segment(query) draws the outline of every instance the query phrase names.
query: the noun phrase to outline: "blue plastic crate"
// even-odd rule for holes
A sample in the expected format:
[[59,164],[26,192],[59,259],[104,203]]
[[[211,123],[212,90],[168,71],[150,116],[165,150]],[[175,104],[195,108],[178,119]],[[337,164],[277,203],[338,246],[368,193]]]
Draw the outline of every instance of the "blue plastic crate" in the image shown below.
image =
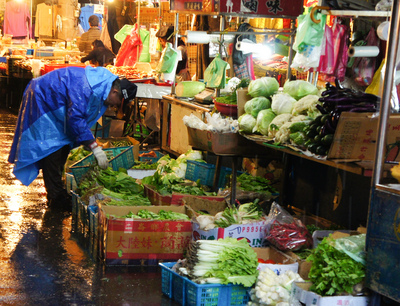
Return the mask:
[[215,165],[191,160],[187,160],[187,166],[185,176],[185,178],[194,181],[200,180],[201,185],[213,186],[213,182],[215,171]]
[[[232,174],[232,169],[230,168],[225,167],[221,167],[220,173],[218,181],[218,188],[223,188],[226,186],[227,182],[230,178],[229,176]],[[237,171],[237,177],[245,172],[239,171]]]
[[240,285],[201,284],[196,284],[187,278],[182,276],[171,270],[175,262],[167,262],[165,263],[160,263],[162,280],[162,293],[173,299],[183,305],[196,306],[194,305],[205,306],[213,306],[246,305],[249,300],[248,289],[250,289]]
[[73,174],[71,173],[65,173],[65,176],[66,190],[70,195],[71,193],[71,191],[75,191],[77,189],[77,185]]
[[[119,147],[103,149],[107,156],[109,160],[110,165],[114,171],[118,171],[119,168],[129,169],[135,164],[134,151],[134,145],[129,147]],[[75,178],[77,184],[79,184],[83,176],[87,173],[90,168],[90,165],[95,164],[96,160],[92,152],[91,154],[69,167]]]
[[[152,164],[156,162],[162,157],[165,155],[158,151],[153,151],[154,152],[155,152],[157,157],[144,156],[142,157],[139,156],[139,161],[144,162],[148,162],[148,163]],[[152,151],[139,151],[139,155],[143,153],[148,153]]]

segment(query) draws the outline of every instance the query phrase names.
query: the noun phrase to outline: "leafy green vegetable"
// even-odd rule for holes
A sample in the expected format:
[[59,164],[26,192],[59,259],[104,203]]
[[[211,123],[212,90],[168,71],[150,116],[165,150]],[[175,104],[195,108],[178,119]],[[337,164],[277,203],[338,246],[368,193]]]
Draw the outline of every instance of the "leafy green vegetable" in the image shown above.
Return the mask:
[[250,247],[246,239],[239,240],[227,237],[229,238],[214,240],[199,240],[191,243],[188,251],[187,260],[187,268],[189,273],[189,277],[199,282],[204,281],[208,283],[235,284],[241,284],[247,287],[251,287],[256,282],[258,275],[258,260],[257,255],[254,250]]
[[275,78],[271,77],[264,77],[254,80],[252,80],[249,84],[248,90],[248,94],[252,96],[253,97],[258,97],[260,96],[269,97],[276,93],[277,92],[279,88],[279,84],[277,80]]
[[123,216],[118,217],[121,218],[127,218],[142,219],[161,220],[159,221],[170,220],[190,220],[190,219],[186,214],[170,211],[161,210],[157,213],[155,213],[145,209],[141,209],[135,215],[133,212],[129,212],[129,213]]
[[257,176],[253,176],[249,174],[245,173],[244,173],[237,177],[237,182],[242,190],[249,191],[261,192],[270,193],[275,193],[278,191],[273,187],[271,186],[271,182],[269,180],[262,177]]
[[254,118],[257,118],[258,113],[262,110],[263,110],[267,109],[271,107],[271,103],[269,99],[265,97],[261,96],[262,97],[256,97],[246,102],[244,106],[244,109],[247,114],[251,114]]
[[273,110],[269,108],[260,111],[257,116],[255,130],[263,135],[267,136],[268,134],[268,130],[269,126],[272,121],[276,116],[276,114],[272,111]]
[[312,265],[308,276],[314,285],[309,289],[323,296],[328,296],[338,294],[345,292],[351,294],[355,285],[363,281],[365,274],[365,268],[362,264],[357,262],[344,253],[339,251],[332,246],[326,236],[322,241],[307,259],[307,261],[311,261]]
[[251,134],[256,124],[256,119],[250,114],[245,113],[238,118],[239,127],[240,131],[244,133]]
[[135,164],[131,169],[149,170],[153,170],[157,169],[157,163],[151,163],[145,162],[135,161]]
[[71,150],[68,156],[68,160],[73,161],[78,161],[82,159],[88,155],[91,154],[91,151],[85,150],[83,146],[80,146]]

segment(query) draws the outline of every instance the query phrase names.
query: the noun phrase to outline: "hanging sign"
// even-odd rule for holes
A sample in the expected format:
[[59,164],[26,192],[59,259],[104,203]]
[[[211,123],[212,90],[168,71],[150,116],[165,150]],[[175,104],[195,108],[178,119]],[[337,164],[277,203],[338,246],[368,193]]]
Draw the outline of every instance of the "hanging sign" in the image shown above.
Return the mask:
[[92,13],[96,14],[100,14],[100,15],[104,14],[104,5],[95,4],[94,7],[94,12]]
[[208,14],[217,13],[216,8],[217,7],[218,7],[219,0],[170,0],[170,8],[172,12],[187,12],[195,14]]
[[288,17],[292,17],[296,18],[303,13],[303,1],[274,0],[220,0],[219,7],[219,12],[223,14],[244,15],[253,15],[278,18],[283,16]]

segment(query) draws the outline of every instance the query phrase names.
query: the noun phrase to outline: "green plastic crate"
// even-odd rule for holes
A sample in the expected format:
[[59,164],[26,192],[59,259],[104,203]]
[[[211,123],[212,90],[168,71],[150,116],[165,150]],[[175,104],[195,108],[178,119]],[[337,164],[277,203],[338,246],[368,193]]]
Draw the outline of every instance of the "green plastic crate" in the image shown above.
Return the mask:
[[[129,169],[135,164],[135,160],[134,156],[133,145],[128,147],[120,147],[103,149],[109,159],[109,163],[113,170],[116,171],[120,168]],[[70,168],[75,178],[77,184],[79,184],[82,178],[88,171],[90,169],[90,165],[96,164],[97,162],[92,152],[91,154],[74,164]]]

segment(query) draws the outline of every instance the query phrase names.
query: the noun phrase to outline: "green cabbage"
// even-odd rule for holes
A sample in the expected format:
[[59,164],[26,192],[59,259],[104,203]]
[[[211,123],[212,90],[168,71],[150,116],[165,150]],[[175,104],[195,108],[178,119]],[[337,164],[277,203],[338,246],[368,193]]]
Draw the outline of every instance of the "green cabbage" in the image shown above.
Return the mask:
[[253,132],[253,128],[255,127],[256,123],[256,119],[250,114],[244,114],[238,118],[239,128],[241,132],[250,134],[251,133]]
[[259,96],[269,97],[276,93],[279,89],[279,85],[278,81],[274,78],[270,77],[263,77],[258,79],[257,79],[250,82],[248,89],[248,94],[253,97],[261,97]]
[[302,80],[297,80],[295,81],[288,81],[284,84],[283,88],[283,92],[288,94],[297,100],[298,100],[308,95],[318,95],[319,92],[317,87],[310,83],[306,81]]
[[268,134],[268,128],[273,119],[277,116],[276,115],[270,108],[268,109],[262,110],[258,113],[257,117],[255,130],[259,132],[263,135],[267,136]]
[[256,97],[246,102],[244,106],[244,109],[247,114],[251,114],[252,116],[256,118],[259,112],[260,111],[271,107],[271,102],[265,97]]

